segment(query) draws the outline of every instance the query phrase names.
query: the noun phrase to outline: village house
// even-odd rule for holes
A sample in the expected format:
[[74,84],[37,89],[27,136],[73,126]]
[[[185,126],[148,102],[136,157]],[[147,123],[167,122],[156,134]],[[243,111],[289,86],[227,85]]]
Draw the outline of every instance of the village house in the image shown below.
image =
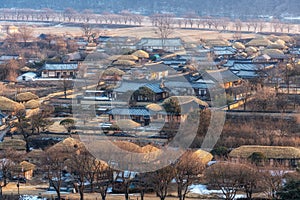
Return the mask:
[[160,63],[158,64],[152,64],[144,65],[143,69],[144,69],[145,74],[147,74],[147,79],[150,80],[160,80],[168,76],[170,67],[167,66],[167,65]]
[[113,123],[116,121],[121,120],[130,119],[142,125],[142,126],[146,126],[150,124],[150,112],[147,108],[141,107],[132,107],[130,108],[114,108],[107,112],[107,113],[109,116],[109,121]]
[[25,73],[17,77],[17,82],[20,82],[33,81],[37,78],[37,74],[33,72],[28,72],[26,73]]
[[138,43],[137,41],[136,48],[138,49],[142,49],[148,51],[162,50],[175,52],[176,51],[180,51],[184,49],[184,47],[181,39],[179,38],[167,38],[163,39],[159,38],[142,38]]
[[78,70],[79,64],[77,63],[45,63],[42,69],[42,72],[41,77],[44,78],[72,78],[76,77]]
[[293,168],[297,167],[300,161],[300,149],[295,147],[283,146],[265,146],[249,145],[245,145],[232,150],[229,155],[230,160],[234,162],[243,162],[249,160],[251,156],[254,153],[258,153],[265,157],[264,158],[261,164],[268,165],[272,167],[276,167],[277,166],[279,167],[284,166],[289,168]]
[[226,89],[233,87],[240,84],[242,80],[232,72],[230,70],[226,69],[221,69],[219,70],[208,70],[207,73],[212,77],[217,80],[222,87]]
[[205,102],[201,100],[194,96],[172,96],[164,100],[163,104],[165,108],[166,112],[165,118],[165,122],[183,122],[187,120],[189,114],[200,109],[205,109],[210,106]]
[[161,101],[169,96],[169,92],[167,88],[161,83],[163,82],[150,82],[146,80],[138,80],[134,81],[122,81],[120,86],[118,88],[114,89],[114,93],[113,97],[117,99],[118,100],[132,100],[138,102],[156,102]]

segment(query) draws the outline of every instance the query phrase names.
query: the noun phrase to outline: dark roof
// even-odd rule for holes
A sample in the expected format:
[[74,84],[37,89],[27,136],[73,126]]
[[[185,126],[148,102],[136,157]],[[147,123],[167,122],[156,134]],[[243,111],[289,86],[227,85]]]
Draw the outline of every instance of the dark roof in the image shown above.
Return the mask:
[[230,67],[234,65],[236,63],[252,63],[252,59],[229,59],[231,60],[226,60],[228,61],[224,64],[222,65],[225,67]]
[[121,86],[113,90],[116,92],[125,93],[125,92],[130,91],[135,91],[142,87],[146,87],[150,89],[152,92],[157,93],[161,93],[165,91],[164,89],[160,87],[162,83],[158,82],[140,81],[132,82],[134,81],[122,81]]
[[78,68],[78,63],[46,63],[43,68],[45,70],[77,70]]
[[207,73],[217,80],[219,80],[217,81],[222,83],[234,82],[239,80],[241,79],[237,76],[231,71],[227,69],[223,69],[221,70],[207,71]]
[[169,69],[169,66],[161,63],[157,64],[145,65],[143,66],[147,68],[147,70],[155,72],[160,72],[165,71]]
[[162,46],[162,39],[158,38],[141,38],[141,39],[137,44],[137,46],[155,47],[162,47],[160,46],[169,47],[179,47],[183,46],[182,41],[180,38],[168,38],[164,39],[164,43]]
[[224,55],[232,55],[236,54],[236,49],[232,48],[234,47],[229,46],[219,47],[220,46],[216,46],[212,48],[213,51],[215,55],[219,56]]
[[143,116],[149,116],[150,114],[149,110],[145,108],[113,108],[113,109],[107,112],[107,114],[116,115],[126,115],[130,116],[128,115]]
[[259,76],[256,71],[233,71],[233,73],[234,73],[239,77],[243,79],[251,79],[259,77]]

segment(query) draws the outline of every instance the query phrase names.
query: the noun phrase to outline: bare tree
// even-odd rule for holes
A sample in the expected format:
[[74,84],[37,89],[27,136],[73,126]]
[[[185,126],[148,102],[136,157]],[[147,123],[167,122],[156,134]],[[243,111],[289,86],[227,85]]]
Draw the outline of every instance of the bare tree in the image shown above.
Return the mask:
[[273,199],[277,199],[277,192],[281,187],[283,183],[283,179],[285,174],[284,169],[286,168],[282,166],[277,169],[267,168],[266,168],[259,173],[259,174],[261,178],[261,185],[268,197]]
[[0,187],[0,199],[3,199],[2,189],[8,185],[10,177],[12,173],[16,167],[16,165],[14,161],[19,161],[18,159],[20,158],[20,154],[18,154],[14,151],[10,149],[5,149],[7,150],[2,150],[0,153],[0,170],[1,174]]
[[85,9],[83,12],[82,17],[83,21],[86,23],[90,22],[91,19],[93,15],[93,11],[89,9]]
[[157,29],[159,34],[162,41],[163,49],[164,47],[165,40],[173,33],[174,26],[173,28],[174,22],[174,15],[170,14],[158,14],[151,16],[151,17],[154,22],[154,24]]
[[64,11],[63,15],[64,17],[64,21],[66,21],[66,19],[70,22],[74,17],[76,14],[77,13],[74,9],[70,8],[66,8]]
[[205,179],[209,185],[221,190],[224,195],[226,200],[233,200],[235,197],[238,190],[241,186],[239,181],[241,177],[241,166],[242,165],[233,163],[225,162],[220,162],[211,166],[205,170]]
[[63,179],[63,171],[65,170],[67,157],[63,156],[63,153],[64,155],[66,149],[55,149],[51,148],[47,150],[46,151],[43,157],[41,158],[42,162],[42,167],[46,172],[46,176],[49,182],[49,185],[53,187],[57,194],[57,199],[60,200],[61,198],[61,188],[64,180]]
[[264,21],[260,20],[259,23],[258,28],[259,26],[259,31],[262,32],[266,27],[266,23]]
[[199,179],[199,174],[203,171],[205,167],[203,162],[196,153],[195,153],[191,150],[189,150],[182,155],[178,162],[175,166],[176,173],[175,174],[175,178],[177,185],[177,191],[179,200],[185,200],[186,195],[189,191],[189,187]]
[[25,48],[27,46],[27,42],[33,37],[33,31],[30,27],[26,26],[21,26],[19,29],[19,34],[21,39],[23,40]]
[[230,20],[229,18],[222,18],[221,20],[220,18],[220,23],[224,31],[227,30]]
[[157,195],[160,199],[161,200],[165,200],[166,197],[168,193],[168,189],[170,184],[172,180],[175,176],[175,171],[174,166],[170,165],[168,166],[163,168],[149,174],[149,175],[153,181],[154,189]]
[[241,31],[242,25],[242,24],[241,20],[237,19],[236,21],[235,19],[234,26],[236,31]]
[[78,151],[76,151],[72,153],[68,164],[72,174],[73,174],[74,178],[76,182],[74,183],[78,186],[78,190],[80,195],[80,200],[84,200],[84,191],[85,187],[86,175],[87,172],[86,167],[90,157],[90,153],[85,149],[83,148],[79,148]]
[[124,192],[125,200],[129,200],[129,192],[130,184],[132,183],[133,179],[134,178],[136,173],[129,171],[115,171],[116,175],[115,181],[116,180],[118,180],[120,184],[113,186],[117,189]]
[[278,19],[274,19],[271,23],[271,24],[273,28],[274,32],[277,32],[280,27],[281,23]]

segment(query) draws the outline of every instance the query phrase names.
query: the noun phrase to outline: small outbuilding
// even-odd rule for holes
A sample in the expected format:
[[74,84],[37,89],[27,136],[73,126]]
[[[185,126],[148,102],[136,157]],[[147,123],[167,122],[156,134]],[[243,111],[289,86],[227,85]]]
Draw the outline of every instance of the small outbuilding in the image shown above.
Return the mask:
[[17,77],[17,82],[35,81],[36,77],[37,77],[36,73],[30,72],[26,72],[28,73],[25,73]]

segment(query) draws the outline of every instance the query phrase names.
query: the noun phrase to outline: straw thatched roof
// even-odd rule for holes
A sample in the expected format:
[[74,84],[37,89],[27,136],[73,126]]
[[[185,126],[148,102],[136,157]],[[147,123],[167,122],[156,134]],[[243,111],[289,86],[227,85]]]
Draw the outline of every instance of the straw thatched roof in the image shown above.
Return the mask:
[[142,153],[140,146],[138,146],[138,145],[131,142],[125,141],[116,141],[114,142],[113,143],[113,144],[126,151],[138,153]]
[[205,102],[201,100],[196,97],[192,96],[174,96],[170,97],[164,100],[163,103],[166,103],[170,101],[177,101],[180,105],[184,104],[188,104],[192,102],[194,102],[202,106],[207,107],[209,106],[208,103]]
[[109,57],[108,56],[108,60],[114,61],[115,60],[122,60],[137,61],[139,58],[137,56],[133,55],[113,55]]
[[125,74],[125,72],[119,69],[114,67],[112,67],[105,69],[106,70],[102,73],[105,75],[116,75],[114,74],[119,75],[120,75],[120,76]]
[[250,46],[249,48],[248,46],[245,50],[245,52],[250,53],[256,53],[258,51],[255,47]]
[[35,163],[40,163],[41,161],[41,159],[40,159],[44,154],[45,152],[43,150],[39,149],[33,149],[33,150],[26,154],[26,160],[27,158],[30,162]]
[[132,55],[137,56],[139,58],[149,58],[149,54],[146,52],[142,50],[138,50],[131,54]]
[[25,93],[21,93],[17,94],[16,99],[17,101],[21,102],[28,101],[33,99],[37,99],[40,98],[36,95],[30,92],[23,92]]
[[118,60],[114,62],[113,61],[113,65],[118,65],[127,66],[131,66],[135,65],[135,62],[130,60]]
[[275,42],[278,38],[278,37],[272,34],[267,37],[270,41]]
[[158,104],[152,103],[150,105],[149,103],[146,107],[147,109],[157,112],[163,110],[163,107]]
[[262,37],[258,37],[260,38],[255,38],[250,41],[245,45],[248,46],[257,46],[255,47],[261,46],[265,46],[265,47],[270,45],[272,42],[266,38]]
[[285,41],[284,41],[280,39],[277,40],[273,43],[268,46],[269,49],[283,49],[287,48],[285,44]]
[[47,151],[55,151],[66,152],[82,148],[83,146],[84,148],[84,144],[80,141],[76,139],[69,137],[67,138],[62,141],[61,141],[58,143],[49,148]]
[[9,149],[13,149],[18,151],[22,151],[26,150],[26,142],[24,140],[16,139],[5,139],[4,141],[0,143],[0,150]]
[[230,46],[230,42],[226,41],[228,40],[220,39],[214,39],[210,40],[207,40],[206,43],[207,45],[212,46]]
[[39,108],[41,104],[40,103],[38,100],[31,100],[25,103],[25,108],[28,109],[34,109]]
[[5,111],[14,111],[18,110],[25,109],[24,105],[16,102],[12,100],[2,96],[0,96],[0,110]]
[[37,167],[35,165],[26,161],[22,161],[17,168],[20,169],[21,169],[25,172],[28,171],[33,170]]
[[22,68],[21,67],[20,71],[25,72],[31,72],[36,71],[36,69],[30,68],[26,66]]
[[213,159],[213,155],[210,153],[206,151],[199,149],[193,152],[193,154],[197,156],[201,161],[203,164],[207,164],[209,162]]
[[232,46],[236,49],[245,49],[245,45],[243,43],[239,42],[235,42]]
[[122,120],[118,120],[116,121],[116,125],[122,129],[122,130],[125,129],[132,129],[137,128],[141,126],[140,124],[130,119],[120,119]]
[[147,153],[159,151],[160,149],[152,145],[148,144],[148,145],[141,147],[141,150],[143,153]]
[[278,39],[282,40],[288,43],[292,42],[294,40],[291,36],[285,35],[281,35],[283,36],[278,36]]
[[266,158],[281,159],[291,159],[296,158],[300,159],[300,149],[295,147],[281,146],[264,146],[248,145],[250,146],[245,145],[247,146],[242,146],[231,151],[229,155],[231,157],[243,158],[247,159],[248,158],[255,152],[259,152],[263,154]]
[[263,54],[272,55],[284,55],[283,51],[282,51],[278,49],[265,49],[264,51],[263,49]]

